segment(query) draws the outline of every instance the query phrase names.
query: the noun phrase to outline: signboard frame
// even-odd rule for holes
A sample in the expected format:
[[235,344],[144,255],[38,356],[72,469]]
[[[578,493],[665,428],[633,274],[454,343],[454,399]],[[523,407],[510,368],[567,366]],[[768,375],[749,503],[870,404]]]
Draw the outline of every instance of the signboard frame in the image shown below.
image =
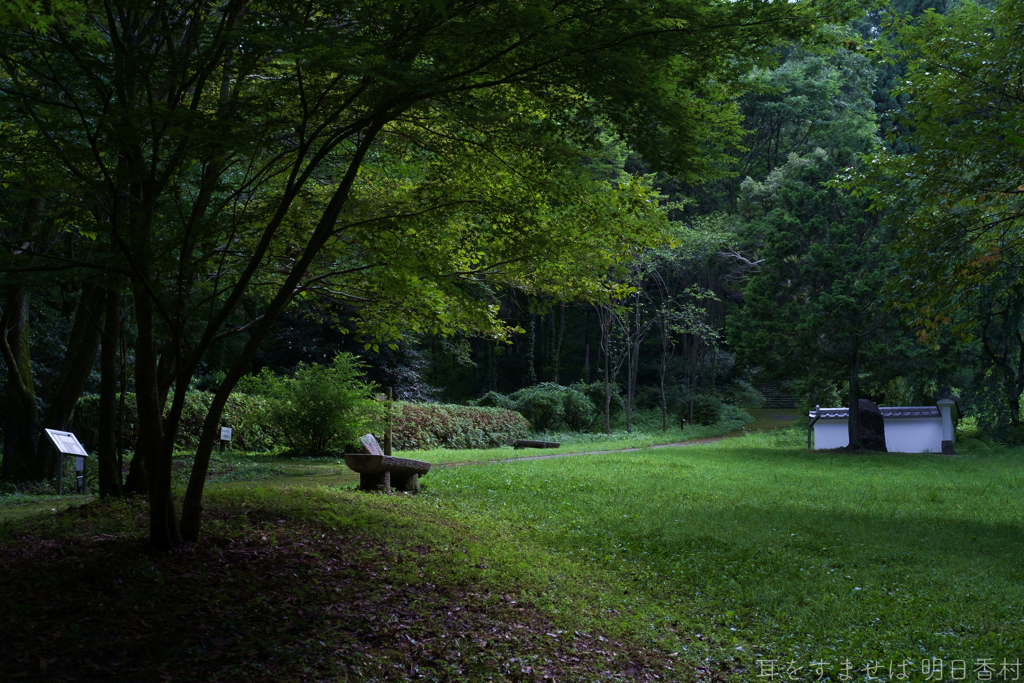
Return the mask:
[[63,495],[63,468],[64,458],[70,456],[76,458],[76,468],[77,488],[80,493],[84,491],[85,485],[85,459],[90,456],[73,433],[64,431],[46,428],[44,432],[47,438],[59,455],[58,474],[58,495]]

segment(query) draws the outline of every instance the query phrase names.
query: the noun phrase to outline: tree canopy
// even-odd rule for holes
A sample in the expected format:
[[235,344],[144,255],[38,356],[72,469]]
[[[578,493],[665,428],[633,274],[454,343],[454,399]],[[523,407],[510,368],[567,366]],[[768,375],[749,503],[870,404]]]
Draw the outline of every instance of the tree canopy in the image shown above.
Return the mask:
[[876,44],[879,58],[888,63],[906,62],[906,73],[893,91],[905,100],[898,128],[890,133],[890,141],[900,140],[909,153],[881,150],[865,159],[861,167],[847,171],[840,184],[866,194],[897,232],[894,246],[900,256],[899,303],[924,338],[933,338],[947,324],[966,337],[972,333],[973,318],[968,301],[980,285],[996,279],[1019,288],[1019,278],[1003,276],[1002,271],[1014,268],[1022,253],[1021,197],[1024,193],[1024,165],[1020,164],[1024,147],[1024,28],[1024,3],[1009,0],[992,10],[967,1],[945,16],[928,10],[916,22],[901,16]]
[[[334,297],[358,311],[375,337],[387,338],[401,319],[444,333],[461,328],[497,332],[487,299],[466,295],[490,280],[539,289],[556,287],[593,295],[617,249],[650,243],[650,193],[638,182],[600,187],[572,159],[594,146],[598,129],[610,128],[653,165],[695,182],[721,173],[719,162],[740,133],[734,100],[750,67],[771,62],[775,44],[818,35],[825,20],[846,20],[856,8],[844,2],[725,3],[679,0],[645,4],[451,2],[440,7],[399,2],[229,0],[223,3],[111,1],[99,13],[73,4],[43,25],[7,24],[2,31],[3,152],[6,160],[4,280],[15,288],[86,277],[110,292],[131,292],[137,331],[134,375],[151,503],[153,544],[164,548],[180,539],[170,487],[171,452],[185,391],[207,351],[225,335],[244,334],[246,341],[218,389],[205,425],[182,517],[185,539],[197,537],[207,462],[224,402],[277,317],[296,298],[314,294]],[[18,359],[5,353],[10,377],[19,372]]]

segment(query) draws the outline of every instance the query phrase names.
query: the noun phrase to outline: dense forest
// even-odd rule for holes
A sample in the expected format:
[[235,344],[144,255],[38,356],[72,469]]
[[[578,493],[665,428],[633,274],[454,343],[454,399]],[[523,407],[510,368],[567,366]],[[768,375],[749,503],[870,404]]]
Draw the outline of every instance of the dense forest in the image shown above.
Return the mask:
[[[135,396],[140,464],[134,486],[151,494],[154,543],[168,545],[179,537],[169,480],[175,440],[190,389],[211,392],[180,525],[186,538],[198,534],[203,478],[223,408],[240,381],[264,371],[284,377],[347,352],[362,358],[367,378],[407,401],[469,403],[543,384],[583,388],[608,414],[592,428],[662,429],[693,421],[695,406],[757,399],[758,388],[796,396],[797,405],[931,405],[940,391],[952,391],[988,439],[1022,440],[1020,396],[1024,390],[1024,298],[1020,205],[1024,184],[1024,7],[1021,2],[723,3],[677,0],[636,8],[628,2],[547,4],[471,2],[109,2],[105,15],[69,0],[45,14],[3,9],[0,73],[0,241],[3,479],[52,478],[41,428],[70,429],[81,397],[99,396],[99,454],[112,469],[126,394]],[[120,490],[120,475],[100,466],[108,486]]]

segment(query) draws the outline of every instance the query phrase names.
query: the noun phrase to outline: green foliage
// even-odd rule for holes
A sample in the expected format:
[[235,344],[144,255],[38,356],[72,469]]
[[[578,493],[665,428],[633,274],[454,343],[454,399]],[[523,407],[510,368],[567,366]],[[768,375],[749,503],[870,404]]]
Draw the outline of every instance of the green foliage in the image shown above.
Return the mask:
[[562,394],[563,401],[562,408],[562,420],[566,428],[572,431],[581,432],[591,429],[600,415],[600,411],[586,395],[569,387],[565,389]]
[[[714,425],[723,419],[723,404],[717,396],[706,394],[699,394],[693,397],[693,411],[692,422],[690,418],[690,401],[686,400],[679,404],[678,414],[681,420],[685,420],[687,424],[706,425]],[[734,411],[729,416],[734,418],[739,414]]]
[[[510,439],[526,437],[530,426],[524,417],[517,412],[500,408],[434,404],[420,404],[397,402],[392,420],[393,446],[394,450],[495,448],[503,445]],[[376,433],[379,442],[383,443],[383,430]]]
[[[270,420],[271,402],[267,397],[236,392],[231,394],[222,413],[221,424],[233,428],[231,448],[249,451],[269,451],[279,444],[282,435]],[[209,392],[191,391],[186,394],[180,428],[176,436],[175,447],[182,450],[194,450],[198,444],[201,427],[213,395]],[[73,418],[71,427],[88,451],[94,451],[98,440],[99,410],[99,395],[86,395],[79,400]],[[123,445],[126,450],[132,451],[136,450],[138,423],[135,394],[129,392],[125,397],[125,429],[123,435]]]
[[[594,404],[598,411],[599,415],[603,415],[605,400],[605,389],[604,382],[599,380],[589,383],[575,383],[569,387],[583,394]],[[621,394],[621,388],[613,382],[611,388],[610,418],[614,420],[624,412],[625,406],[625,402]]]
[[867,209],[867,202],[823,185],[837,170],[823,149],[804,156],[790,155],[788,161],[759,182],[749,178],[741,185],[740,205],[745,224],[741,234],[761,263],[745,282],[743,303],[729,319],[729,338],[741,362],[760,367],[765,377],[782,379],[798,377],[819,386],[850,376],[859,380],[861,373],[898,374],[927,350],[913,347],[913,338],[887,306],[884,296],[889,278],[896,273],[894,261],[886,247],[890,234]]
[[374,395],[374,385],[360,380],[365,365],[351,354],[338,354],[330,365],[299,365],[293,377],[277,377],[265,369],[252,384],[261,394],[270,399],[270,419],[292,448],[301,453],[312,454],[324,453],[331,449],[356,444],[360,436],[378,427],[384,414],[385,406]]
[[763,394],[746,381],[738,379],[734,379],[720,391],[724,403],[729,404],[740,405],[753,408],[759,408],[763,406],[765,402],[765,398]]
[[567,428],[573,431],[586,431],[592,428],[600,412],[590,396],[579,389],[582,385],[566,387],[551,383],[540,383],[514,392],[510,397],[516,410],[528,420],[533,431],[542,431]]
[[[1024,94],[1018,77],[1024,70],[1024,5],[1018,0],[1003,0],[994,11],[970,2],[959,4],[945,17],[929,10],[916,22],[902,16],[891,24],[885,38],[877,41],[876,55],[887,64],[906,62],[906,73],[892,93],[906,103],[889,140],[913,151],[907,154],[883,151],[864,159],[865,164],[844,174],[839,184],[865,194],[897,230],[894,246],[900,257],[901,275],[895,282],[895,300],[923,338],[938,339],[939,329],[948,326],[963,337],[972,335],[975,319],[970,300],[975,289],[1019,263],[1024,225],[1024,166],[1020,162],[1024,141]],[[1015,290],[1020,288],[1019,277],[1003,280]]]
[[556,428],[563,423],[564,413],[563,387],[552,383],[540,383],[520,390],[510,395],[515,403],[515,407],[529,422],[534,431],[541,431]]
[[514,400],[505,395],[495,391],[489,391],[484,396],[477,400],[472,402],[473,405],[481,407],[488,407],[499,408],[507,410],[514,410]]

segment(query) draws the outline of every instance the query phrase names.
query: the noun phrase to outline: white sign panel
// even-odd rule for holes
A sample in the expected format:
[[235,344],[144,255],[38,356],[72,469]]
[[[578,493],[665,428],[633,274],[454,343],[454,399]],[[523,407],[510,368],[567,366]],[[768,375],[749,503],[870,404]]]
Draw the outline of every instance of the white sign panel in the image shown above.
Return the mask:
[[73,433],[49,429],[44,430],[53,445],[59,452],[65,455],[71,455],[81,457],[88,457],[88,454]]
[[221,427],[220,434],[220,441],[232,441],[232,428],[225,427]]

